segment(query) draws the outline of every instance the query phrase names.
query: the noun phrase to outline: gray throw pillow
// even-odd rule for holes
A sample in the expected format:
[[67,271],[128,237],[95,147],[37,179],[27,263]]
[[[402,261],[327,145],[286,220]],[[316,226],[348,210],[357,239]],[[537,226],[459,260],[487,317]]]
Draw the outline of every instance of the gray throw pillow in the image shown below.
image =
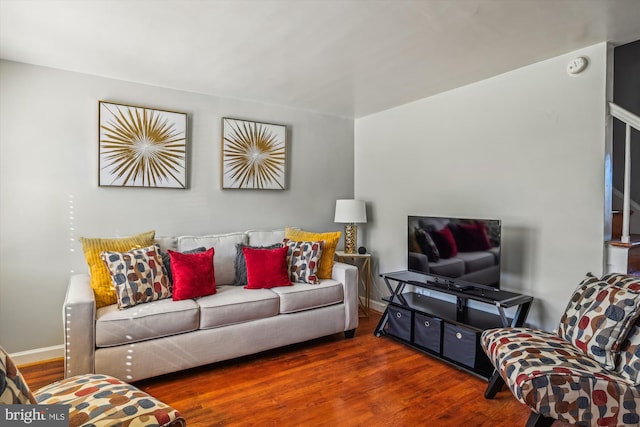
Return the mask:
[[247,275],[246,260],[244,255],[243,248],[266,249],[273,249],[280,248],[283,246],[280,242],[272,245],[266,246],[252,246],[244,244],[236,244],[236,252],[237,250],[235,261],[235,279],[232,285],[237,286],[243,286],[247,284]]

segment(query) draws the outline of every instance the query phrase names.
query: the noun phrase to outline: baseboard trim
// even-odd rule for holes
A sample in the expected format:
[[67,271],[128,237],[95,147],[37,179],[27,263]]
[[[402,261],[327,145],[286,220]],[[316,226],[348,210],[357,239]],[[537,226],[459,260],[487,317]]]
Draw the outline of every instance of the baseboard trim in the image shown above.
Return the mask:
[[30,364],[64,357],[64,345],[57,345],[55,346],[47,347],[13,353],[9,355],[17,366]]
[[371,309],[372,309],[381,313],[385,313],[384,312],[387,306],[387,304],[379,301],[369,300],[370,305]]

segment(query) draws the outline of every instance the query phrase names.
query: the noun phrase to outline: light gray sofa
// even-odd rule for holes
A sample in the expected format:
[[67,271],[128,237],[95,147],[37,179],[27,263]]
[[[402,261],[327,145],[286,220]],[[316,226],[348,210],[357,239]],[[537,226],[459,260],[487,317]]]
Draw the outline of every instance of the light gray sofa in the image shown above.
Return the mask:
[[495,247],[485,251],[460,252],[454,257],[440,260],[436,262],[429,261],[427,255],[421,253],[409,252],[409,269],[415,271],[419,271],[470,282],[491,285],[499,282],[500,275],[499,256],[499,248]]
[[344,332],[346,337],[352,337],[358,325],[358,301],[357,268],[343,263],[334,263],[331,279],[322,279],[319,285],[296,283],[292,286],[267,289],[246,289],[242,286],[232,286],[235,276],[236,243],[254,246],[266,246],[283,241],[284,230],[252,231],[205,236],[184,236],[155,238],[161,249],[183,251],[201,247],[215,247],[214,265],[217,293],[196,299],[177,301],[166,299],[137,305],[124,310],[118,310],[117,304],[97,309],[88,273],[71,275],[63,308],[65,352],[65,377],[87,373],[99,373],[113,376],[129,382],[255,353],[328,335]]

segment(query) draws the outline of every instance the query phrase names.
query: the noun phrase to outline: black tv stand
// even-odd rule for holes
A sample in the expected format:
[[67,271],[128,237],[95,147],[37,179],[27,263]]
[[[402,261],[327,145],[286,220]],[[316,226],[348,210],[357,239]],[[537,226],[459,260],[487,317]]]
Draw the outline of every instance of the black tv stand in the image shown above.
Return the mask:
[[425,285],[432,286],[445,289],[458,291],[462,292],[466,290],[474,289],[477,287],[472,284],[465,282],[457,282],[453,280],[443,279],[436,279],[434,280],[428,279],[420,281],[415,280],[411,280],[407,282],[408,284],[421,287],[425,287]]
[[[400,271],[381,275],[391,295],[382,299],[389,303],[374,332],[375,336],[387,336],[485,379],[491,378],[493,367],[480,346],[480,336],[483,330],[496,327],[521,327],[524,323],[533,299],[532,297],[481,285],[477,285],[466,282],[457,283],[440,279],[430,280],[424,275],[408,271]],[[509,308],[515,308],[515,314],[510,319],[504,311]],[[415,286],[415,290],[405,292],[406,285]],[[455,302],[451,301],[451,296],[455,297]],[[470,307],[469,301],[475,302]]]
[[463,292],[467,290],[474,289],[474,286],[470,285],[463,285],[454,283],[450,283],[445,285],[444,286],[449,290],[453,290]]

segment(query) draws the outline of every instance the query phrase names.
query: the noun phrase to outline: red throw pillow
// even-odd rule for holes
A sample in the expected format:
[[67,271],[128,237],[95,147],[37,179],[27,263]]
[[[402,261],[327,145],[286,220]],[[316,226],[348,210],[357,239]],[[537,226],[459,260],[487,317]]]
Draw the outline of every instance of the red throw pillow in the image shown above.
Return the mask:
[[462,235],[461,241],[457,243],[458,249],[462,252],[483,251],[491,249],[491,245],[488,236],[485,224],[478,222],[471,224],[459,224],[460,231]]
[[435,243],[439,253],[441,259],[445,259],[450,258],[456,256],[458,252],[455,240],[453,235],[449,227],[445,226],[443,229],[431,232],[430,234]]
[[247,284],[244,288],[251,289],[271,288],[281,286],[292,286],[287,268],[287,257],[288,247],[277,248],[273,249],[262,249],[258,248],[244,247],[243,250],[245,256],[247,269]]
[[214,255],[214,247],[208,250],[200,253],[188,254],[167,250],[170,257],[170,261],[173,279],[172,295],[174,301],[188,299],[215,294],[216,290],[213,259]]

